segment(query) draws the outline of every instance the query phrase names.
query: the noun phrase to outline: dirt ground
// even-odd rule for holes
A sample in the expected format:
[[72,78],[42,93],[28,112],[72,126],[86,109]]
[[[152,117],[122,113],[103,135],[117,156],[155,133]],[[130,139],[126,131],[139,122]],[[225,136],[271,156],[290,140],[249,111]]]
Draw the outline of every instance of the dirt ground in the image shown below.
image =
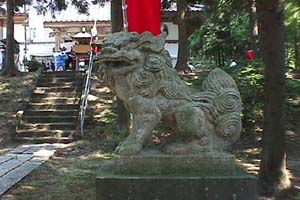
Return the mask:
[[[90,117],[85,131],[85,136],[81,139],[69,144],[69,147],[64,150],[57,153],[52,160],[34,172],[8,192],[2,199],[17,200],[39,200],[89,199],[95,199],[94,180],[99,163],[103,160],[111,158],[114,149],[125,136],[117,132],[115,128],[115,104],[114,97],[108,88],[104,88],[102,84],[94,84],[92,91],[99,91],[89,97],[90,102],[88,113]],[[16,112],[23,109],[29,97],[36,76],[32,74],[28,74],[21,77],[17,77],[9,79],[0,77],[0,155],[7,152],[19,144],[14,142],[13,137],[15,125],[17,124]],[[289,118],[294,119],[292,124],[287,132],[287,154],[288,168],[293,185],[291,189],[280,194],[276,197],[265,197],[261,196],[259,200],[300,200],[300,108]],[[241,138],[234,144],[230,150],[236,157],[236,162],[249,172],[257,176],[259,168],[261,145],[261,129],[255,131],[255,137],[249,137],[249,134],[243,133]],[[299,108],[299,104],[294,105]]]

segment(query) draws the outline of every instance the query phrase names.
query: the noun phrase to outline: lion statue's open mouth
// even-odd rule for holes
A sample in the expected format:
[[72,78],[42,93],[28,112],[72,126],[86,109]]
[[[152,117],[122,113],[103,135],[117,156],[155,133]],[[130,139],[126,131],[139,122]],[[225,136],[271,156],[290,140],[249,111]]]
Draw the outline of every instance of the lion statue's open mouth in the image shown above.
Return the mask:
[[123,154],[141,154],[145,149],[145,145],[151,137],[152,131],[161,120],[176,133],[182,136],[182,141],[171,144],[163,148],[164,153],[175,154],[194,154],[216,150],[223,150],[239,138],[241,130],[241,121],[240,117],[241,109],[241,99],[236,85],[233,79],[221,69],[214,69],[203,82],[202,87],[196,93],[182,81],[172,66],[170,55],[164,48],[165,38],[164,34],[154,38],[151,33],[147,32],[140,35],[136,33],[119,32],[111,35],[104,41],[102,49],[99,54],[99,59],[101,63],[103,73],[112,81],[110,85],[117,95],[125,104],[132,116],[132,127],[128,137],[117,149],[118,153]]
[[117,48],[111,47],[105,47],[101,52],[99,58],[100,56],[100,61],[104,67],[104,70],[114,75],[127,73],[135,68],[135,65],[139,63],[139,56],[136,54],[139,52],[122,50]]

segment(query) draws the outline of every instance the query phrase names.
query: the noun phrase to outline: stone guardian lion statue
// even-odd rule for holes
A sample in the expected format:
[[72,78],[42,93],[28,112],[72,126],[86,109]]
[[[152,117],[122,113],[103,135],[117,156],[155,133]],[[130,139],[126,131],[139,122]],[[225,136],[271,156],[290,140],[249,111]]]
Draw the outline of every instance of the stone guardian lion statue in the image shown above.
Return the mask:
[[161,120],[164,123],[174,131],[174,133],[181,137],[181,140],[168,145],[163,149],[165,154],[196,154],[213,151],[219,151],[223,150],[238,139],[242,128],[240,115],[241,113],[241,98],[237,87],[233,79],[221,69],[217,68],[210,72],[207,78],[203,81],[202,86],[199,90],[195,91],[183,81],[172,67],[171,59],[168,51],[164,49],[165,35],[154,37],[151,33],[147,32],[142,34],[123,32],[113,34],[109,35],[103,43],[102,49],[98,55],[101,63],[101,70],[110,87],[115,93],[125,104],[127,109],[132,115],[132,124],[129,136],[122,144],[117,147],[117,153],[124,155],[136,155],[145,152],[145,146],[151,139],[152,131]]

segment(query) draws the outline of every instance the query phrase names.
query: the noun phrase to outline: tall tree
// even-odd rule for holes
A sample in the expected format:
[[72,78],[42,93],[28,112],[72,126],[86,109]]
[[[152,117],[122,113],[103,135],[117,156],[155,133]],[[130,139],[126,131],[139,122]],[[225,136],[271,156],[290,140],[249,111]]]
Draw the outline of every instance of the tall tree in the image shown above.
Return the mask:
[[119,32],[124,30],[123,25],[123,17],[122,12],[123,14],[122,5],[122,0],[111,0],[111,19],[112,33]]
[[187,29],[185,21],[186,19],[187,11],[186,13],[187,1],[185,0],[178,0],[176,1],[177,7],[177,12],[178,32],[178,51],[177,62],[175,67],[177,71],[184,71],[189,69],[188,66],[188,46],[187,37],[188,39],[187,33]]
[[[122,4],[122,0],[111,0],[111,19],[112,33],[117,32],[123,31],[124,30],[123,25]],[[128,131],[129,127],[129,120],[130,122],[129,114],[125,107],[123,102],[118,98],[117,99],[117,127],[120,131],[124,130]]]
[[15,43],[14,36],[14,14],[15,0],[10,0],[6,2],[7,8],[7,17],[6,19],[7,23],[6,42],[6,49],[5,68],[3,74],[7,75],[9,77],[16,75],[17,71],[16,64],[15,66],[14,59],[14,47]]
[[263,144],[263,148],[261,154],[261,161],[259,175],[259,187],[261,192],[265,194],[271,194],[279,190],[289,187],[290,181],[288,178],[286,168],[285,139],[285,106],[286,82],[285,73],[286,71],[284,55],[284,0],[265,0],[261,2],[262,16],[262,52],[265,65],[265,85],[264,89],[265,93],[264,121]]
[[175,67],[177,71],[189,71],[190,69],[188,66],[189,51],[188,44],[188,38],[203,22],[203,18],[205,17],[197,15],[195,16],[192,15],[187,7],[190,4],[200,3],[204,3],[209,6],[215,3],[214,0],[210,0],[207,2],[203,0],[162,0],[162,5],[163,9],[167,9],[171,7],[173,3],[176,3],[177,11],[176,23],[178,24],[178,45],[177,62]]
[[259,26],[258,17],[258,13],[257,9],[258,9],[257,5],[256,0],[248,0],[249,17],[251,32],[251,45],[253,50],[257,53],[258,53],[259,48],[258,50],[259,34]]

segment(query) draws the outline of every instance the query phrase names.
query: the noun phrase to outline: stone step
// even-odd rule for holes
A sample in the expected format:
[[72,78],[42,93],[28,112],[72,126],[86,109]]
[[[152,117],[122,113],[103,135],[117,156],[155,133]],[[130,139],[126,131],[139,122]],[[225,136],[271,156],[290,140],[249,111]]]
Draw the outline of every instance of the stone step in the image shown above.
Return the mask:
[[47,109],[49,110],[25,110],[23,116],[23,117],[30,116],[61,116],[77,116],[78,114],[78,110],[54,110]]
[[33,98],[29,101],[32,103],[46,103],[51,104],[49,103],[56,104],[78,104],[80,102],[80,98],[66,98],[59,97],[55,98]]
[[38,81],[45,82],[67,82],[78,81],[82,81],[85,79],[81,76],[76,76],[72,77],[72,76],[63,77],[59,77],[43,76],[39,76]]
[[79,81],[81,82],[55,82],[57,83],[53,82],[55,83],[45,82],[37,82],[36,86],[39,87],[82,87],[84,83],[82,82],[84,81]]
[[21,123],[54,123],[76,123],[77,121],[77,116],[63,116],[57,115],[59,116],[25,116],[21,119]]
[[39,77],[37,81],[37,83],[45,83],[43,82],[52,83],[50,84],[54,83],[75,82],[83,82],[84,80],[84,79],[80,77],[81,78],[75,77]]
[[62,122],[60,123],[20,123],[18,127],[18,130],[26,130],[31,131],[38,130],[42,131],[53,130],[75,130],[76,126],[76,123],[66,123]]
[[54,143],[52,142],[66,143],[71,142],[75,133],[80,105],[82,89],[84,85],[84,73],[76,71],[70,71],[66,72],[43,72],[39,77],[35,88],[31,96],[30,101],[25,110],[16,131],[16,139],[27,142],[42,143],[47,142]]
[[85,75],[85,72],[81,71],[56,71],[54,72],[42,72],[40,76],[81,76]]
[[79,104],[63,104],[41,103],[29,103],[26,108],[26,109],[31,110],[37,110],[41,111],[50,110],[78,110],[80,106]]
[[70,130],[74,130],[76,127],[76,123],[71,123],[62,122],[58,123],[20,123],[18,127],[18,130],[26,130],[30,131],[35,130]]
[[16,137],[15,140],[18,141],[28,143],[40,144],[43,143],[69,143],[73,141],[75,139],[72,137],[33,137],[29,136],[31,137]]
[[46,130],[48,131],[40,130],[29,131],[27,130],[17,130],[16,133],[16,137],[20,138],[23,137],[31,137],[35,138],[42,137],[73,137],[74,133],[75,135],[75,130]]
[[37,87],[32,91],[35,93],[40,93],[57,92],[80,92],[82,91],[82,87],[68,87],[70,86],[63,87],[59,87],[47,86],[45,87]]
[[81,93],[74,91],[70,91],[72,92],[56,92],[40,93],[34,92],[31,97],[32,98],[46,98],[63,97],[80,97],[81,95]]

